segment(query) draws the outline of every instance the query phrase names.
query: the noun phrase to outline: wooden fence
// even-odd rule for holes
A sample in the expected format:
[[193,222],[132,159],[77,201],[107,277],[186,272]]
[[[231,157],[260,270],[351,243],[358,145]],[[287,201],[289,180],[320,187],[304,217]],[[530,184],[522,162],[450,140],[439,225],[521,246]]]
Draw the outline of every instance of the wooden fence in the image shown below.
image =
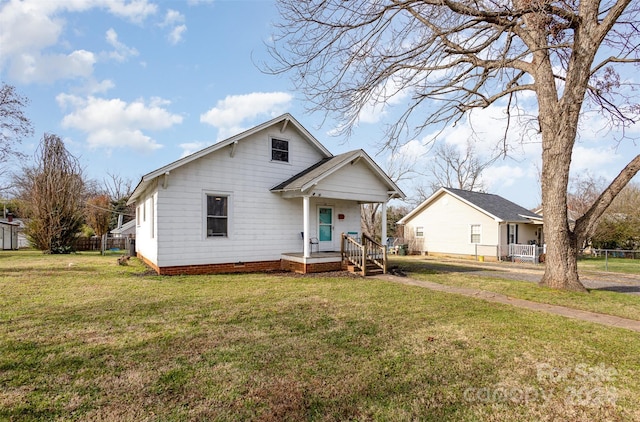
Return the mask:
[[[102,238],[94,236],[89,238],[85,237],[80,237],[76,239],[75,250],[80,251],[102,251]],[[107,237],[105,247],[106,250],[115,249],[128,249],[129,245],[129,239],[122,237]]]

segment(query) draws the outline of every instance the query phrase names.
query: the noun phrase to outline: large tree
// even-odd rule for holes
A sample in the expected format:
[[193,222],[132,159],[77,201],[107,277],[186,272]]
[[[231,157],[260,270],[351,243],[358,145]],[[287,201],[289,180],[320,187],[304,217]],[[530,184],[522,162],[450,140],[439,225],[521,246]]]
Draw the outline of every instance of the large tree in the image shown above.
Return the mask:
[[640,249],[640,184],[632,183],[626,186],[615,199],[598,223],[595,231],[591,239],[593,247],[604,248]]
[[540,134],[542,146],[542,165],[541,178],[547,248],[547,259],[542,284],[556,288],[584,291],[577,272],[577,247],[594,229],[599,218],[613,199],[640,169],[640,155],[633,158],[570,230],[567,215],[567,190],[571,159],[582,111],[597,109],[607,116],[611,125],[631,125],[640,114],[640,107],[627,96],[632,91],[619,73],[621,66],[640,63],[639,4],[630,0],[480,0],[308,0],[278,0],[282,20],[271,50],[278,63],[266,69],[273,72],[291,72],[298,89],[305,93],[311,108],[335,114],[346,136],[358,121],[360,112],[390,102],[405,101],[403,112],[388,129],[386,145],[392,149],[428,127],[455,122],[473,109],[500,106],[510,120],[516,116],[525,117],[522,105],[533,93],[537,107],[530,122]]
[[105,194],[97,194],[90,197],[86,200],[85,217],[86,224],[93,229],[95,235],[100,237],[109,231],[112,212],[110,208],[111,204],[109,196]]
[[18,188],[18,195],[26,205],[29,221],[26,227],[26,233],[33,245],[46,253],[67,253],[72,251],[75,238],[83,223],[84,197],[84,182],[81,168],[77,160],[71,153],[67,151],[62,140],[58,136],[51,134],[45,134],[36,152],[36,165],[31,167],[25,167],[21,175],[16,176],[15,184]]
[[439,144],[434,150],[429,159],[426,165],[426,175],[429,179],[428,186],[419,186],[417,190],[418,197],[417,202],[420,203],[429,197],[441,187],[448,187],[472,191],[485,192],[486,188],[482,175],[485,169],[495,161],[495,157],[482,161],[476,152],[474,144],[472,140],[468,140],[463,150],[454,145],[443,143]]
[[[112,210],[109,225],[109,229],[111,230],[117,227],[119,222],[125,223],[135,218],[135,206],[132,204],[127,206],[127,202],[133,191],[132,186],[132,180],[123,178],[117,174],[107,173],[107,177],[103,178],[103,189],[110,199],[111,203],[109,208]],[[120,216],[124,217],[120,220]]]
[[[32,135],[33,131],[32,125],[30,119],[25,115],[24,110],[28,106],[29,100],[25,97],[20,95],[13,86],[7,84],[3,82],[0,88],[0,164],[4,164],[7,160],[13,156],[19,156],[22,154],[15,148],[24,138]],[[0,165],[0,176],[2,176],[6,167]]]

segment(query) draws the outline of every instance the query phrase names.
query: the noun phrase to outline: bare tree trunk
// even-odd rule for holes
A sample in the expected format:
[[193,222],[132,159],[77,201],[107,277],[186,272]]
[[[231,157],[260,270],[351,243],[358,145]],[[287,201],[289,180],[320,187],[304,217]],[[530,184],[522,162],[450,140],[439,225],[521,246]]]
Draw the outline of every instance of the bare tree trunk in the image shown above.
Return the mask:
[[[534,61],[538,66],[534,72],[537,84],[536,91],[539,107],[539,121],[542,138],[542,194],[545,242],[547,246],[545,260],[545,272],[540,284],[552,288],[583,292],[587,291],[580,281],[577,266],[577,244],[569,225],[567,210],[567,196],[571,159],[576,136],[578,123],[586,88],[576,76],[587,78],[589,73],[588,60],[583,55],[577,54],[572,55],[569,66],[571,76],[565,81],[565,88],[561,98],[559,98],[552,65],[547,51],[543,48],[538,48],[534,55]],[[547,41],[541,38],[536,41],[542,47]],[[540,31],[538,36],[544,32]]]

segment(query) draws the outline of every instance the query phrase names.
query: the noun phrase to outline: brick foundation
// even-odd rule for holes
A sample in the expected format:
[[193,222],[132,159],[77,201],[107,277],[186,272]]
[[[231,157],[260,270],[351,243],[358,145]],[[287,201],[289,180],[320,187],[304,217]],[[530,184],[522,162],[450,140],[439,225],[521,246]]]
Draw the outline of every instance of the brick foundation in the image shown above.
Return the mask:
[[280,270],[301,273],[314,273],[345,270],[347,268],[340,261],[332,262],[311,263],[306,264],[285,260],[262,261],[234,263],[211,264],[159,267],[150,261],[138,252],[137,258],[141,259],[144,263],[160,275],[190,275],[213,274],[229,273],[260,272],[276,271]]
[[233,263],[211,264],[194,265],[159,267],[151,262],[140,254],[137,254],[138,258],[160,275],[195,275],[208,274],[231,273],[254,272],[259,272],[276,271],[281,269],[281,260]]

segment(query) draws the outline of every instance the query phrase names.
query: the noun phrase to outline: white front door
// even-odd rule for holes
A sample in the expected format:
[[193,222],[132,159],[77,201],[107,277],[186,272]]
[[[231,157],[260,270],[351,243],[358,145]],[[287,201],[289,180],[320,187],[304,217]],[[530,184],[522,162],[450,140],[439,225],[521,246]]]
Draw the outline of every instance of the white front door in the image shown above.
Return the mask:
[[320,251],[334,251],[333,236],[333,207],[323,206],[318,206],[318,225],[317,229],[319,246]]

